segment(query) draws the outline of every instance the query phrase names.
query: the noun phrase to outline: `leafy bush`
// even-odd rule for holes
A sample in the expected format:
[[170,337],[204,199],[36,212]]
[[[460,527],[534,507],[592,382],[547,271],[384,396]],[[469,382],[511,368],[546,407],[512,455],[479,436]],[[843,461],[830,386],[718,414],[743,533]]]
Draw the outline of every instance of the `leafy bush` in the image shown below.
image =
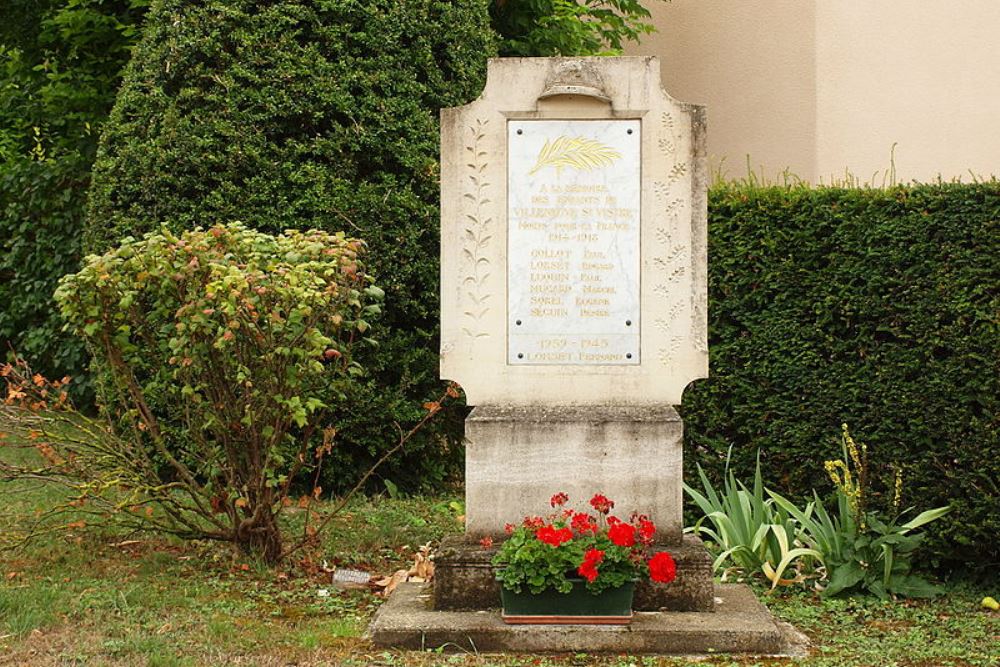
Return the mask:
[[505,56],[567,56],[620,55],[625,42],[638,42],[642,35],[653,32],[653,25],[643,20],[650,17],[650,12],[637,0],[520,0],[516,1],[493,0],[490,9],[494,27],[501,37],[500,53]]
[[[439,108],[467,103],[482,91],[486,59],[494,50],[487,9],[483,1],[324,0],[238,1],[221,4],[163,0],[150,11],[143,38],[128,69],[95,165],[88,228],[89,247],[104,250],[121,237],[165,225],[175,231],[215,221],[244,220],[262,230],[275,232],[293,224],[363,236],[372,248],[371,270],[387,293],[384,317],[374,324],[381,348],[359,352],[369,373],[337,416],[342,439],[333,456],[341,469],[365,470],[398,437],[393,422],[411,423],[422,415],[420,404],[438,394],[438,194]],[[407,456],[392,462],[384,474],[403,489],[440,484],[461,459],[462,410],[448,410],[446,419],[407,447]],[[325,477],[327,489],[341,489],[345,477]]]
[[700,464],[713,481],[721,478],[728,448],[733,447],[732,469],[742,479],[753,475],[756,451],[761,450],[767,485],[793,497],[803,497],[826,482],[820,462],[839,457],[838,426],[847,419],[872,445],[872,509],[889,508],[894,490],[877,480],[892,479],[888,465],[898,463],[904,473],[903,506],[953,506],[949,519],[929,525],[926,552],[931,563],[989,568],[1000,564],[1000,513],[1000,354],[1000,289],[1000,183],[922,185],[879,190],[827,188],[759,188],[744,184],[726,184],[711,190],[709,206],[709,329],[712,377],[691,385],[682,406],[687,442],[686,473],[691,480]]
[[785,571],[799,560],[822,559],[822,553],[815,549],[798,546],[800,529],[785,506],[777,504],[775,499],[766,497],[758,458],[751,490],[727,468],[723,489],[717,490],[699,466],[698,471],[703,493],[685,483],[684,491],[695,503],[703,516],[685,531],[707,536],[711,541],[710,548],[718,552],[713,563],[713,571],[718,572],[729,561],[737,568],[750,575],[761,573],[769,579],[773,588],[785,581]]
[[335,430],[330,408],[346,397],[345,377],[359,370],[349,354],[355,337],[369,329],[364,315],[378,312],[372,300],[382,295],[364,272],[362,242],[316,231],[269,236],[236,225],[184,232],[149,234],[140,242],[127,237],[119,247],[100,256],[89,256],[80,272],[64,277],[56,296],[63,315],[101,363],[105,408],[115,429],[108,442],[98,437],[94,446],[106,448],[97,466],[99,480],[84,489],[84,495],[103,496],[110,492],[126,492],[134,498],[128,505],[154,503],[163,513],[159,529],[181,535],[230,541],[275,563],[284,552],[276,519],[295,473],[314,465],[331,449]]
[[903,523],[899,506],[902,478],[896,477],[893,513],[888,519],[880,511],[868,511],[869,482],[867,464],[867,446],[853,442],[845,423],[843,427],[843,458],[826,462],[826,468],[835,484],[837,514],[830,514],[814,491],[815,501],[802,510],[780,495],[769,490],[771,497],[800,524],[802,539],[821,555],[829,581],[823,592],[827,597],[845,592],[866,591],[886,600],[891,595],[910,597],[930,597],[944,592],[913,572],[912,555],[925,536],[911,532],[939,518],[948,512],[948,506],[926,511]]
[[60,277],[78,268],[86,197],[99,131],[110,110],[124,64],[137,37],[136,28],[143,15],[147,0],[12,0],[4,5],[4,23],[0,28],[0,347],[5,355],[11,347],[30,360],[37,369],[52,375],[74,374],[73,392],[80,396],[88,394],[85,378],[86,358],[81,341],[61,332],[62,324],[51,298]]
[[[59,277],[78,268],[86,200],[97,145],[150,0],[11,0],[5,4],[4,22],[0,30],[0,195],[0,348],[17,350],[39,370],[53,375],[71,374],[74,379],[73,391],[79,398],[90,394],[86,355],[79,340],[64,334],[51,298]],[[621,48],[623,41],[634,41],[652,28],[640,19],[649,16],[635,0],[579,4],[562,0],[527,3],[492,2],[493,28],[502,33],[507,55],[583,55]],[[452,86],[465,91],[459,98],[474,94],[476,85],[468,85],[469,72],[478,68],[459,62],[456,75],[446,73],[431,85]],[[375,35],[363,34],[350,36],[360,54]],[[419,386],[427,385],[423,371],[413,371]],[[473,45],[485,46],[478,24]],[[410,168],[433,170],[427,163],[416,161]],[[436,140],[434,129],[425,123],[429,140]],[[372,409],[379,408],[379,399],[372,397]],[[438,479],[443,471],[437,469],[431,476]],[[360,420],[359,429],[373,426]],[[118,241],[109,235],[107,244]]]
[[[887,518],[882,511],[868,509],[871,491],[867,447],[852,440],[845,423],[843,427],[843,458],[825,462],[825,467],[836,488],[836,514],[829,513],[816,492],[803,510],[783,496],[763,486],[759,456],[755,468],[753,490],[748,489],[727,467],[724,489],[719,492],[699,467],[704,494],[685,484],[685,491],[704,515],[688,530],[711,538],[709,547],[718,553],[712,568],[717,571],[730,560],[738,570],[751,575],[762,572],[775,587],[780,583],[794,583],[818,576],[824,580],[823,594],[831,596],[846,592],[867,592],[887,600],[892,594],[907,597],[932,597],[942,591],[913,572],[912,554],[925,536],[911,532],[947,514],[949,507],[928,510],[903,523],[899,507],[903,480],[897,473],[892,514]],[[782,579],[786,569],[801,558],[796,578]],[[824,569],[812,567],[821,563]]]

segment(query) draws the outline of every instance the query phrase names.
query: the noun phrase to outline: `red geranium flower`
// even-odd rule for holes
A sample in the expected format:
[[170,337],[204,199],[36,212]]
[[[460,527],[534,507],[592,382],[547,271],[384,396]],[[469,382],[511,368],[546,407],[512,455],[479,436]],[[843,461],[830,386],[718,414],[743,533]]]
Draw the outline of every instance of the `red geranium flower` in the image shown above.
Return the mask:
[[597,577],[599,573],[595,567],[603,561],[604,551],[596,549],[590,549],[585,553],[583,562],[578,569],[578,573],[592,583]]
[[610,526],[608,533],[608,537],[616,546],[625,547],[632,547],[635,543],[635,527],[630,524],[620,522]]
[[572,529],[581,534],[590,533],[596,534],[598,531],[598,526],[595,519],[590,515],[582,512],[573,514],[571,522]]
[[607,514],[614,506],[614,502],[609,499],[605,496],[601,494],[596,494],[590,499],[590,504],[594,509],[603,514]]
[[584,562],[578,569],[578,573],[591,583],[598,577],[599,573],[595,566],[588,562]]
[[567,494],[563,492],[558,492],[551,497],[550,501],[551,507],[556,507],[564,505],[569,499]]
[[525,527],[536,531],[540,528],[545,525],[544,520],[540,517],[525,517],[522,524]]
[[658,552],[648,562],[650,574],[650,578],[654,581],[662,583],[670,583],[675,579],[676,573],[676,566],[674,560],[670,554],[666,552]]
[[538,529],[536,536],[539,540],[554,547],[558,547],[562,544],[571,540],[573,536],[572,531],[568,528],[561,528],[557,529],[551,525],[545,525]]
[[613,526],[618,524],[621,523],[621,520],[614,516],[608,516],[606,520],[608,526]]
[[490,549],[493,545],[493,541],[492,537],[488,536],[481,539],[480,542],[481,546],[485,549]]
[[515,529],[515,525],[511,523],[505,523],[504,529],[506,534],[511,534],[513,533]]
[[655,524],[651,521],[644,518],[639,518],[639,538],[642,543],[648,545],[652,543],[656,530]]

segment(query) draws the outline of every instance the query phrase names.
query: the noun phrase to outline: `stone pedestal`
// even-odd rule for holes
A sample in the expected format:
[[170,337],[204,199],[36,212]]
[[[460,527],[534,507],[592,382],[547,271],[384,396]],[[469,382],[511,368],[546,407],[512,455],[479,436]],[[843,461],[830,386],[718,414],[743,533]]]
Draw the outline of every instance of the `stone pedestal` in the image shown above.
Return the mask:
[[561,491],[569,494],[571,507],[588,510],[587,501],[596,493],[602,493],[617,503],[612,513],[627,521],[633,510],[649,516],[658,526],[658,540],[667,545],[680,545],[682,529],[682,421],[673,407],[579,406],[536,406],[526,407],[485,405],[476,407],[466,420],[466,533],[471,538],[503,536],[505,523],[519,524],[525,516],[547,514],[551,495]]
[[[497,608],[500,603],[500,590],[491,561],[499,548],[499,544],[486,548],[466,538],[459,536],[444,539],[435,559],[434,610],[479,610]],[[711,559],[701,540],[693,535],[685,535],[681,544],[661,549],[669,552],[676,562],[677,575],[674,581],[665,585],[647,581],[638,582],[633,605],[636,611],[710,612],[714,611]]]
[[[637,587],[634,608],[639,611],[673,611],[710,612],[714,609],[711,559],[698,537],[682,535],[682,447],[683,423],[673,407],[579,406],[476,406],[466,421],[466,535],[445,540],[436,559],[434,608],[440,610],[472,610],[494,608],[499,604],[500,590],[490,563],[504,537],[506,523],[519,524],[525,516],[548,514],[550,497],[561,490],[570,496],[570,506],[589,511],[586,502],[596,493],[602,493],[616,502],[613,514],[627,521],[633,511],[648,515],[656,524],[658,547],[671,553],[677,565],[677,579],[667,586],[641,581]],[[483,548],[478,540],[485,535],[497,540],[492,548]]]

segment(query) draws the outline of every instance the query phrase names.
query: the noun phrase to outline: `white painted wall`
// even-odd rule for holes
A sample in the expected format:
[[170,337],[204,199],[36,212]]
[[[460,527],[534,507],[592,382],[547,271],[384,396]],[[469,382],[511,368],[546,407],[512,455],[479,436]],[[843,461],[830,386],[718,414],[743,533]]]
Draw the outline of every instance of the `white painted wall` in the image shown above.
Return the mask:
[[829,182],[850,172],[863,181],[881,183],[889,169],[891,150],[895,146],[895,176],[897,181],[970,178],[970,172],[980,176],[1000,175],[1000,0],[681,0],[648,2],[659,32],[628,52],[661,56],[665,89],[678,99],[708,104],[710,156],[730,176],[745,175],[748,154],[753,168],[774,179],[784,168],[806,180]]

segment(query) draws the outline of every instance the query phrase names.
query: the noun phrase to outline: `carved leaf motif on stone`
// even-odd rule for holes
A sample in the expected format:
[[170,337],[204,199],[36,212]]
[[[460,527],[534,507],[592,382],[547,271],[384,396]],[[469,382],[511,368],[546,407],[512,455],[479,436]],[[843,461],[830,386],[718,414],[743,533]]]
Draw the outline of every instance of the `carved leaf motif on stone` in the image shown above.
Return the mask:
[[466,224],[462,238],[462,253],[467,270],[462,282],[466,305],[464,312],[466,324],[461,330],[468,336],[474,338],[486,337],[490,334],[481,325],[482,318],[489,312],[488,302],[492,295],[486,291],[487,280],[490,276],[490,261],[486,253],[493,236],[491,231],[493,218],[484,216],[485,207],[491,202],[487,195],[490,184],[485,175],[488,164],[488,153],[482,146],[489,120],[477,119],[475,125],[468,128],[470,133],[470,144],[465,147],[471,158],[466,164],[469,190],[463,194],[473,212],[465,214]]
[[660,116],[658,146],[670,168],[660,179],[654,182],[654,191],[659,210],[661,224],[655,231],[656,251],[653,261],[656,269],[653,292],[665,301],[663,315],[654,322],[669,341],[657,350],[657,358],[664,365],[670,364],[678,348],[686,338],[674,335],[679,331],[688,334],[686,325],[678,329],[680,322],[687,323],[694,314],[693,309],[686,308],[686,295],[682,296],[681,284],[689,271],[690,254],[686,245],[675,243],[674,238],[686,210],[685,197],[677,197],[675,193],[689,174],[691,166],[678,155],[679,147],[683,145],[682,129],[672,113],[664,110]]
[[656,318],[654,324],[662,331],[666,334],[670,333],[673,324],[684,305],[683,299],[675,299],[662,317]]
[[554,140],[547,140],[540,151],[535,164],[529,173],[531,175],[547,167],[555,167],[557,174],[564,168],[572,168],[579,171],[589,171],[611,165],[621,157],[620,153],[611,147],[596,140],[581,136],[575,137],[560,136]]
[[685,246],[681,244],[673,245],[673,235],[667,228],[661,227],[656,230],[656,238],[658,242],[668,247],[667,248],[666,252],[671,253],[679,249],[683,249]]
[[[676,213],[670,214],[682,208],[683,199],[673,199],[665,208],[666,224],[656,230],[657,253],[653,258],[655,281],[652,291],[667,302],[662,316],[653,321],[655,325],[665,336],[676,333],[678,320],[683,316],[685,300],[679,284],[687,273],[688,268],[687,263],[689,258],[686,245],[674,242],[673,228],[676,224]],[[659,348],[656,355],[658,361],[665,366],[669,365],[683,337],[673,336]]]
[[676,143],[674,138],[675,132],[675,123],[672,115],[668,112],[661,113],[661,136],[658,142],[660,150],[668,154],[673,154],[676,150]]
[[673,166],[668,174],[668,179],[667,183],[668,187],[671,186],[684,176],[687,172],[687,164],[683,162],[678,162]]
[[669,366],[673,360],[676,353],[684,339],[679,336],[673,336],[667,344],[660,348],[657,353],[658,360],[665,366]]
[[[655,257],[654,261],[665,273],[669,271],[671,267],[684,257],[682,256],[686,248],[682,245],[678,245],[666,249],[662,257]],[[677,268],[685,269],[681,266]]]

